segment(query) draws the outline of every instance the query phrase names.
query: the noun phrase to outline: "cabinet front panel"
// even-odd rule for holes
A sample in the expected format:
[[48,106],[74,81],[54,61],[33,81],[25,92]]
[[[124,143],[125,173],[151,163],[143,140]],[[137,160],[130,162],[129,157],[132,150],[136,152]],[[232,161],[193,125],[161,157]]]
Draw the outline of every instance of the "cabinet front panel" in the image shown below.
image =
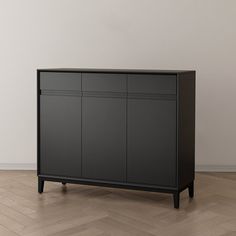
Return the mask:
[[56,72],[40,72],[40,89],[51,90],[81,90],[81,73],[74,73]]
[[61,96],[45,96],[41,95],[40,98],[40,174],[70,177],[81,177],[81,97]]
[[127,168],[127,182],[132,183],[138,183],[155,185],[160,186],[167,186],[176,187],[176,101],[154,100],[130,99],[128,101],[128,125]]
[[127,75],[123,74],[102,73],[82,73],[82,86],[83,91],[95,91],[114,92],[126,92],[126,81]]
[[157,75],[133,74],[129,74],[128,77],[128,92],[131,93],[145,93],[164,94],[176,94],[176,76],[174,75]]
[[82,150],[83,154],[82,165],[82,176],[86,178],[116,181],[124,181],[126,177],[126,104],[126,100],[118,98],[105,98],[83,97],[82,108],[82,124],[83,142]]

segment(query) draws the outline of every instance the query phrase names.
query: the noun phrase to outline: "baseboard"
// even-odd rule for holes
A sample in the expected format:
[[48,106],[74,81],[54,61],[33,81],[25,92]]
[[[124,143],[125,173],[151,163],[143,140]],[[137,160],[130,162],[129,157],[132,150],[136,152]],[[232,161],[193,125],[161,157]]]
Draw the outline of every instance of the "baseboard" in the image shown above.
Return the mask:
[[35,163],[0,163],[0,170],[36,170],[37,168],[37,164]]
[[[196,168],[196,172],[236,172],[236,165],[196,165],[195,170]],[[0,170],[36,170],[37,168],[37,164],[35,163],[0,163]]]
[[196,165],[195,168],[196,172],[236,172],[236,165]]

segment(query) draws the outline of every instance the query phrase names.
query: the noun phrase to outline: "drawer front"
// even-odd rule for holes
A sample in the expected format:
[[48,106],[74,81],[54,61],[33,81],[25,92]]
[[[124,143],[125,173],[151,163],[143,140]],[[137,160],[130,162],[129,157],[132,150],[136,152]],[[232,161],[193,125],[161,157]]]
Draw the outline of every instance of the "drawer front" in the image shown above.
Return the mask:
[[137,74],[129,74],[128,77],[128,93],[142,93],[161,94],[176,94],[176,75],[157,75]]
[[40,89],[45,90],[81,90],[81,73],[75,73],[55,72],[41,72],[40,75]]
[[85,91],[92,91],[111,92],[126,92],[126,81],[127,75],[123,74],[102,73],[82,73],[82,90]]

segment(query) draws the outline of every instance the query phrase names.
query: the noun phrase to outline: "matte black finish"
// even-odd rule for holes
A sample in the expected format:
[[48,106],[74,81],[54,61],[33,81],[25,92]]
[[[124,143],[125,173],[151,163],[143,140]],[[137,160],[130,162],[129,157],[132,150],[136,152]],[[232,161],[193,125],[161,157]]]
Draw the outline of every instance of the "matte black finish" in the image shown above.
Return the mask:
[[44,69],[46,68],[42,69],[38,69],[38,71],[43,72],[65,72],[72,73],[76,72],[91,73],[105,73],[127,74],[154,74],[175,75],[180,74],[188,72],[192,73],[195,71],[189,70],[162,70],[144,69],[107,69],[89,68],[50,68]]
[[112,92],[126,92],[126,75],[122,74],[116,74],[108,73],[110,74],[102,73],[83,73],[82,76],[82,83],[83,91],[93,91]]
[[83,97],[82,110],[83,116],[82,120],[83,148],[83,157],[82,161],[83,165],[82,170],[82,176],[86,178],[119,181],[125,181],[126,177],[126,103],[125,99],[115,98],[109,98]]
[[38,177],[46,181],[61,182],[66,181],[66,183],[76,184],[91,185],[109,187],[118,188],[122,188],[138,190],[149,191],[155,192],[172,193],[179,192],[175,190],[177,189],[176,188],[168,187],[161,187],[153,185],[131,183],[114,181],[102,180],[93,179],[81,178],[61,177],[54,176],[50,175],[39,175]]
[[178,192],[173,194],[174,202],[174,207],[177,209],[179,209],[180,193]]
[[191,182],[189,180],[194,180],[195,168],[195,73],[187,73],[179,74],[177,79],[178,81],[178,118],[177,116],[178,124],[178,163],[179,161],[178,169],[179,187],[182,188]]
[[128,99],[128,123],[127,168],[127,182],[151,184],[161,186],[169,186],[176,187],[176,101],[170,101],[150,99]]
[[194,197],[194,182],[193,182],[189,185],[188,189],[189,193],[189,197],[192,198]]
[[41,140],[40,173],[43,174],[48,174],[58,176],[77,177],[81,177],[81,98],[79,97],[65,96],[41,95],[40,102],[40,126]]
[[81,73],[67,73],[59,72],[61,73],[56,72],[52,73],[53,72],[44,72],[40,73],[40,89],[53,90],[81,90]]
[[152,75],[148,74],[145,75],[141,74],[132,74],[128,75],[128,92],[131,93],[140,93],[169,94],[176,94],[176,75],[168,75],[156,74]]
[[38,192],[41,193],[43,192],[44,188],[44,180],[43,179],[39,177],[38,180]]
[[82,100],[82,126],[83,144],[82,148],[83,152],[83,157],[82,161],[83,165],[82,170],[82,176],[86,178],[117,181],[125,181],[126,177],[126,101],[123,97],[126,90],[126,75],[121,74],[87,73],[82,73],[82,88],[84,92]]
[[64,183],[76,183],[164,192],[173,194],[175,208],[179,208],[179,200],[180,192],[188,188],[190,197],[194,196],[194,164],[195,108],[195,71],[128,70],[96,69],[43,69],[37,71],[38,135],[38,191],[43,193],[44,181],[54,181]]

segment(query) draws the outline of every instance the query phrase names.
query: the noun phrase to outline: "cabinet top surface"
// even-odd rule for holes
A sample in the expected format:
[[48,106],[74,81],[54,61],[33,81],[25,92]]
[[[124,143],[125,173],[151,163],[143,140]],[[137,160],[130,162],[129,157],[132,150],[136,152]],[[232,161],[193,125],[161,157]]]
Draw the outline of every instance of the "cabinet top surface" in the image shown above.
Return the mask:
[[85,72],[92,73],[115,73],[127,73],[152,74],[177,74],[189,72],[196,72],[193,70],[166,70],[140,69],[105,69],[87,68],[47,68],[43,69],[38,69],[39,72],[82,72],[87,73]]

